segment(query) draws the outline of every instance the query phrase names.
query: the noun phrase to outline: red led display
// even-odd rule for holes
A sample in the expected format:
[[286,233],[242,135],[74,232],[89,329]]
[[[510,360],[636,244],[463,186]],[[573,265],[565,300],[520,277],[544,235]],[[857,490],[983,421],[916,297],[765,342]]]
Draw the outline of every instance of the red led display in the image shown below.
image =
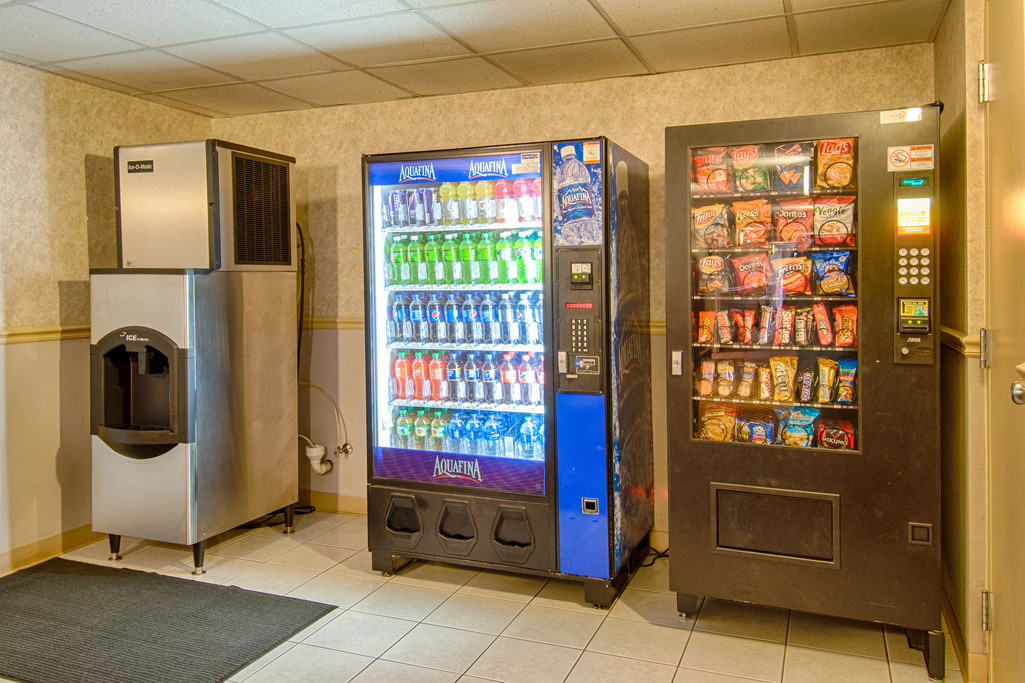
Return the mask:
[[565,308],[570,309],[593,309],[593,303],[589,302],[568,302],[565,304]]

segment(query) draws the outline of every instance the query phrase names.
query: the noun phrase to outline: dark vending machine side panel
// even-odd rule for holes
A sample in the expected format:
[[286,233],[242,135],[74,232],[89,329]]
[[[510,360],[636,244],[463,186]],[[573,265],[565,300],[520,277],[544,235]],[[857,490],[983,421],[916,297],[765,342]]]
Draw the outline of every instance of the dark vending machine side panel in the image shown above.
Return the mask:
[[[667,381],[671,580],[681,612],[695,613],[706,596],[897,625],[934,636],[940,627],[940,500],[937,163],[939,107],[920,108],[668,128],[666,132]],[[930,672],[942,658],[942,640],[930,650]]]

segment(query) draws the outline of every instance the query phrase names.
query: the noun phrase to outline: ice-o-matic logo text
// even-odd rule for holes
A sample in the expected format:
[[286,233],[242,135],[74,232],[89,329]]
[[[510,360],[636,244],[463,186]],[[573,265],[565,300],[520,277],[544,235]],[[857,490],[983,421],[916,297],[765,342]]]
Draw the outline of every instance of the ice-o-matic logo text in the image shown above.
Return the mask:
[[483,483],[478,460],[462,460],[451,458],[443,458],[437,455],[435,463],[433,479],[446,478],[453,478],[471,481],[479,484]]
[[468,179],[471,180],[485,176],[492,176],[507,177],[508,175],[505,159],[488,160],[484,161],[472,160],[470,164]]
[[126,169],[128,173],[145,173],[154,171],[154,162],[151,160],[140,160],[136,161],[128,161]]
[[427,181],[437,182],[433,164],[427,163],[428,164],[407,165],[403,164],[400,169],[400,173],[399,182],[420,181],[420,182]]
[[150,338],[143,337],[133,333],[120,332],[120,337],[129,342],[148,342]]

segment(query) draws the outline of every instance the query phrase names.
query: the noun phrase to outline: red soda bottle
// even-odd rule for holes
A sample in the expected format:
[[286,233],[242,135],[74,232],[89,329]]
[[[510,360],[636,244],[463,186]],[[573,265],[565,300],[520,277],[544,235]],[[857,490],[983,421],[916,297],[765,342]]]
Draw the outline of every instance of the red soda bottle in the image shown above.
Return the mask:
[[406,396],[417,400],[423,400],[425,397],[425,387],[428,398],[430,395],[430,382],[426,362],[423,358],[423,352],[418,350],[415,354],[415,358],[411,365],[413,385],[413,396]]
[[407,351],[399,351],[394,366],[395,397],[399,399],[407,399],[407,382],[410,377],[410,363],[407,357]]
[[503,393],[506,400],[511,404],[519,404],[521,401],[521,385],[520,385],[516,367],[513,363],[513,352],[503,354],[503,362],[499,370],[504,387]]
[[429,378],[431,383],[431,399],[437,401],[448,400],[448,384],[446,380],[446,361],[442,359],[440,352],[432,352],[432,359],[429,364],[428,369]]

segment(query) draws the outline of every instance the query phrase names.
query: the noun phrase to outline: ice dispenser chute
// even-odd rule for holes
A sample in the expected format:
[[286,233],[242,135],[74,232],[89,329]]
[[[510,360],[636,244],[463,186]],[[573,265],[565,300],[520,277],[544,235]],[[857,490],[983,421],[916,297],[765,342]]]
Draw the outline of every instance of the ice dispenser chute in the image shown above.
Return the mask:
[[190,433],[187,354],[163,334],[150,328],[128,327],[111,331],[91,347],[91,432],[118,454],[135,459],[153,458],[166,453],[179,443],[189,443],[194,439]]

